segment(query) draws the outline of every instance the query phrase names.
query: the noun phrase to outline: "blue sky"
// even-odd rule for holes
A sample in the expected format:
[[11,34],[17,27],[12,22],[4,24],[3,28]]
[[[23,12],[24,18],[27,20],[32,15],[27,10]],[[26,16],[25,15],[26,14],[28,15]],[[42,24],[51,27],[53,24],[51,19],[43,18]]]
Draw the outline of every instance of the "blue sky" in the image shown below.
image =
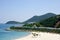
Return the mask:
[[55,13],[56,14],[60,14],[60,0],[0,0],[0,23],[4,23],[8,21],[17,21],[21,22],[25,21],[30,18],[34,16],[35,15],[39,15],[37,16],[42,15],[43,15],[49,12]]

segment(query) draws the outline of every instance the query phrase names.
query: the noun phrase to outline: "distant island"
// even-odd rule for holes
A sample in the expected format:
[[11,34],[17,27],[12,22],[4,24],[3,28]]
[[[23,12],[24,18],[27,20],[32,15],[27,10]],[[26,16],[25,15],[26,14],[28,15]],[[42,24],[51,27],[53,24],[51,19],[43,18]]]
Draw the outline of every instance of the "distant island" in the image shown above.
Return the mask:
[[10,21],[6,22],[6,24],[21,24],[21,22],[13,21]]

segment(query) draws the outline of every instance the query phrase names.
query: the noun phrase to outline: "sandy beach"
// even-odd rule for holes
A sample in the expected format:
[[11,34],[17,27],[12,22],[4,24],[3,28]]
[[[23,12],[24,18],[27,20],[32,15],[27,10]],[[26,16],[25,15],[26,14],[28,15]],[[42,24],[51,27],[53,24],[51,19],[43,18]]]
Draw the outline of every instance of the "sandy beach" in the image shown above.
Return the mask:
[[[15,39],[16,40],[60,40],[60,35],[58,34],[51,33],[41,32],[31,32],[31,34],[28,35],[24,37]],[[39,35],[37,36],[33,36],[33,34],[32,33],[35,33]]]

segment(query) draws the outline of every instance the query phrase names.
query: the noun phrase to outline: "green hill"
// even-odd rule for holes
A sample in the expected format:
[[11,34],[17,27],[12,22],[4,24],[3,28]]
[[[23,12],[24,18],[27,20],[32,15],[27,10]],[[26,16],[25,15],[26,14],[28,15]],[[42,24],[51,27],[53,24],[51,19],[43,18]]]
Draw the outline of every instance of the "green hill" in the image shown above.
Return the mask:
[[43,25],[46,27],[55,27],[56,23],[60,20],[57,19],[60,19],[60,15],[56,15],[56,16],[48,18],[49,19],[43,20],[39,23]]
[[35,22],[38,22],[46,19],[56,15],[57,14],[52,13],[48,13],[40,16],[34,16],[23,23]]

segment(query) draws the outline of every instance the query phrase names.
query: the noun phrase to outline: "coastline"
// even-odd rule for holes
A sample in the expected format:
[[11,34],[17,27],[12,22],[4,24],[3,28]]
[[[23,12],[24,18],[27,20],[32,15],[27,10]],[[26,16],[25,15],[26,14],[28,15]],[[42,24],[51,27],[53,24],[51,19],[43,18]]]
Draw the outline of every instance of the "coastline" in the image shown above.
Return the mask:
[[[60,40],[60,34],[49,33],[45,32],[31,32],[31,34],[28,35],[21,38],[13,39],[16,40]],[[33,36],[32,33],[34,33],[38,34],[38,36]]]

